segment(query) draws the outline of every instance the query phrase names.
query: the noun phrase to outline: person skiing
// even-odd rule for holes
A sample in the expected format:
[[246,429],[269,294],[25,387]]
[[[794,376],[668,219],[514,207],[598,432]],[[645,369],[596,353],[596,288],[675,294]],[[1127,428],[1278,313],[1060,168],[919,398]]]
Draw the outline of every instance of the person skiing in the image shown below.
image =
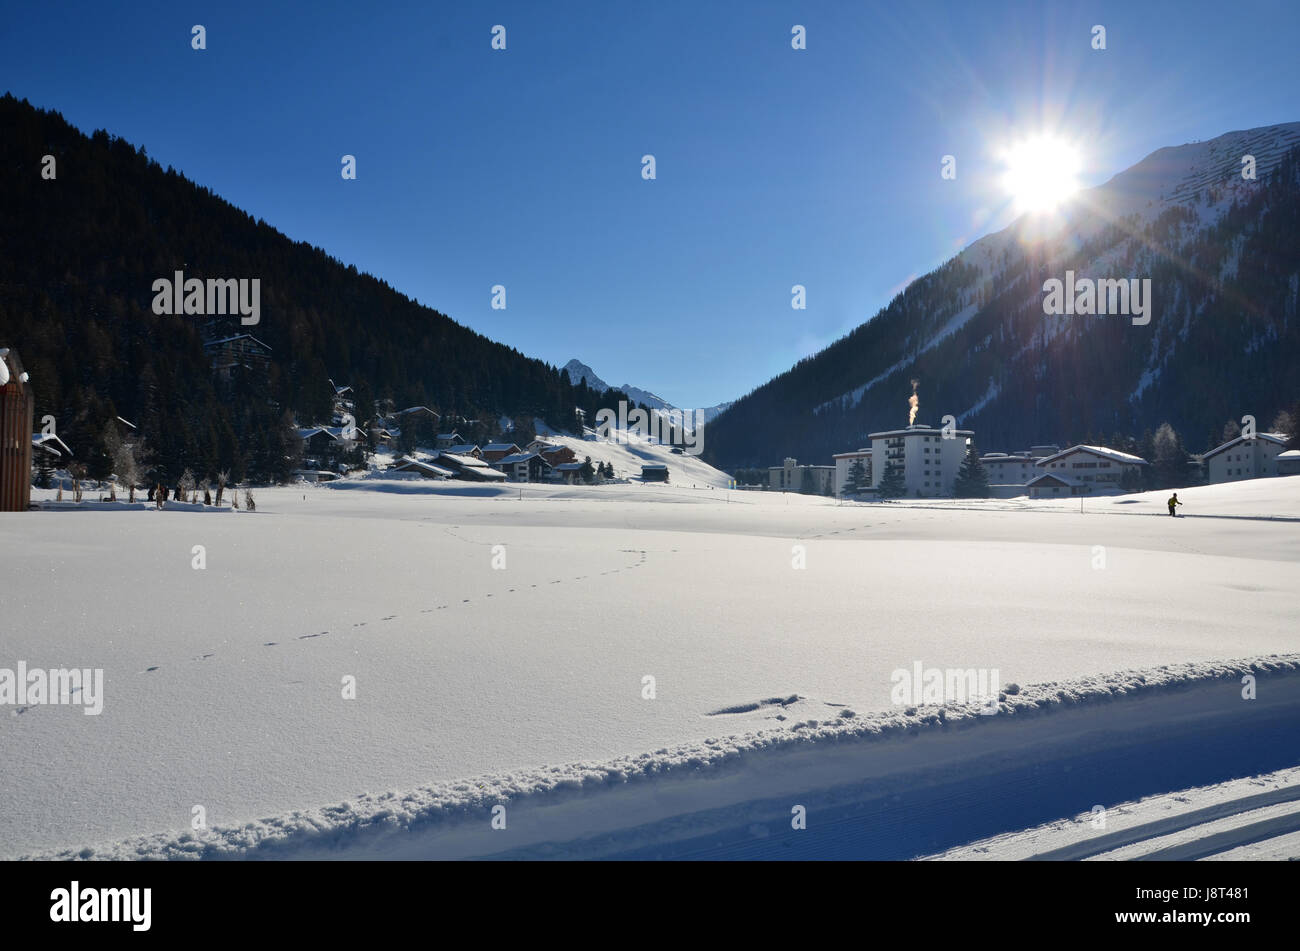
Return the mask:
[[1178,499],[1176,491],[1167,502],[1167,503],[1170,516],[1176,517],[1176,507],[1183,504]]

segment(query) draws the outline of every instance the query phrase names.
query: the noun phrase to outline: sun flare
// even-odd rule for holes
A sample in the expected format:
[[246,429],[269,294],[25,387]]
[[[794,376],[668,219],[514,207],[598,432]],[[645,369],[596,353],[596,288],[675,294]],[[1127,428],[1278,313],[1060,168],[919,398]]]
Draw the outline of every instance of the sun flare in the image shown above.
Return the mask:
[[1018,212],[1040,213],[1052,211],[1076,193],[1080,186],[1078,179],[1081,166],[1081,158],[1078,148],[1062,139],[1048,135],[1039,135],[1022,141],[1006,150],[1003,156],[1006,168],[1003,178],[1003,184],[1015,203]]

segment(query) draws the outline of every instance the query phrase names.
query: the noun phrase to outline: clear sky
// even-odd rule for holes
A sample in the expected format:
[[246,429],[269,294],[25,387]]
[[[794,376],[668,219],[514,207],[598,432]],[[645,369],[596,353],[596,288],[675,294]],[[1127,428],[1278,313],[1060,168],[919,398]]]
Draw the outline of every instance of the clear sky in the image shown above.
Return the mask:
[[[86,132],[105,127],[297,240],[306,240],[494,339],[557,365],[578,356],[610,383],[639,385],[687,408],[736,398],[870,318],[905,284],[1011,219],[998,154],[1007,144],[1045,127],[1080,143],[1084,184],[1098,184],[1156,149],[1239,129],[1300,119],[1300,2],[1271,2],[861,2],[624,2],[424,0],[417,3],[17,3],[7,0],[0,24],[0,89],[56,110]],[[357,156],[357,180],[341,179],[342,155]],[[807,286],[807,310],[791,309],[793,284]],[[206,27],[207,50],[191,49],[192,25]],[[655,155],[657,179],[643,181],[641,157]],[[506,310],[490,307],[494,284],[506,286]],[[956,157],[956,179],[941,178],[941,158]],[[1094,24],[1106,27],[1106,50],[1092,49]],[[490,48],[496,24],[506,27],[506,50]],[[806,27],[806,50],[790,46],[795,24]]]

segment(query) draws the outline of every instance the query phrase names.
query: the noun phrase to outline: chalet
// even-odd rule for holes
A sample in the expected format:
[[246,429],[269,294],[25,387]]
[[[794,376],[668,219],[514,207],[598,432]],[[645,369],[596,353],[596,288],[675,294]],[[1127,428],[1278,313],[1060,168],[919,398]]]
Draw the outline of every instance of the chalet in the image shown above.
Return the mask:
[[448,469],[451,473],[451,478],[473,481],[504,482],[506,478],[505,473],[493,468],[478,458],[471,456],[466,456],[440,451],[433,462],[439,467]]
[[522,452],[520,447],[512,443],[490,443],[483,446],[479,458],[493,465],[505,457]]
[[553,466],[549,477],[551,481],[562,482],[568,484],[576,484],[580,479],[580,473],[583,463],[573,462],[561,462]]
[[236,368],[264,374],[268,371],[271,357],[271,347],[250,334],[244,333],[206,342],[203,346],[208,357],[213,371],[222,379],[229,379]]
[[411,472],[430,479],[441,480],[452,478],[454,474],[451,469],[415,459],[408,456],[404,456],[385,471],[394,472]]
[[435,438],[436,442],[436,448],[440,450],[449,450],[451,446],[463,445],[463,437],[457,432],[454,431],[449,433],[438,433]]
[[482,459],[482,451],[477,445],[465,443],[448,447],[442,451],[456,455],[467,456],[477,459]]
[[1288,450],[1278,454],[1275,460],[1277,475],[1281,476],[1288,475],[1300,475],[1300,450]]
[[35,396],[17,353],[11,349],[0,347],[0,511],[24,511],[29,508],[31,484],[32,429]]
[[[441,419],[441,415],[426,406],[412,406],[396,412],[391,415],[399,418],[408,419],[418,419],[425,418],[436,422]],[[459,438],[456,434],[448,434]]]
[[302,456],[309,470],[313,465],[320,467],[322,463],[337,465],[343,454],[354,448],[360,435],[360,430],[354,430],[353,438],[348,438],[346,427],[315,426],[299,428],[298,435],[302,443]]
[[519,452],[501,458],[492,465],[506,474],[508,480],[512,482],[539,482],[549,480],[552,468],[537,452]]
[[641,475],[642,482],[669,482],[669,470],[666,464],[646,464],[642,466]]
[[552,466],[576,462],[576,455],[570,447],[563,445],[547,445],[539,450],[543,458]]
[[1253,437],[1240,436],[1228,441],[1204,454],[1203,459],[1208,483],[1218,483],[1278,475],[1277,459],[1286,449],[1287,436],[1281,434],[1256,433]]
[[302,443],[302,455],[316,458],[336,453],[338,440],[327,427],[299,427],[298,436]]
[[1077,479],[1064,473],[1052,473],[1048,472],[1039,475],[1027,483],[1025,488],[1031,498],[1042,498],[1065,497],[1089,494],[1090,487]]
[[[1038,484],[1042,474],[1049,474],[1064,478],[1062,484],[1070,484],[1073,495],[1117,494],[1122,491],[1121,482],[1128,474],[1139,475],[1142,467],[1147,466],[1147,461],[1137,456],[1104,447],[1083,445],[1077,445],[1058,453],[1038,459],[1036,465],[1040,474],[1027,484],[1027,488]],[[1042,497],[1030,489],[1030,497]],[[1049,491],[1050,495],[1063,494]],[[1043,482],[1039,488],[1049,485]]]

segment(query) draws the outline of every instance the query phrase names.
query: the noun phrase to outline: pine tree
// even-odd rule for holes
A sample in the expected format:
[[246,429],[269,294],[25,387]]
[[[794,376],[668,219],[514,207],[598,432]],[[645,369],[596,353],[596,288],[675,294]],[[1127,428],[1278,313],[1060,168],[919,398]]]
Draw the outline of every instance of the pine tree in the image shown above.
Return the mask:
[[854,461],[850,467],[847,479],[842,489],[842,495],[854,495],[859,494],[868,488],[864,464],[860,459]]
[[887,465],[877,486],[877,492],[880,498],[885,499],[902,497],[906,492],[906,488],[902,468],[897,465]]
[[954,495],[958,498],[988,498],[990,494],[987,472],[980,461],[974,442],[972,440],[954,483]]

